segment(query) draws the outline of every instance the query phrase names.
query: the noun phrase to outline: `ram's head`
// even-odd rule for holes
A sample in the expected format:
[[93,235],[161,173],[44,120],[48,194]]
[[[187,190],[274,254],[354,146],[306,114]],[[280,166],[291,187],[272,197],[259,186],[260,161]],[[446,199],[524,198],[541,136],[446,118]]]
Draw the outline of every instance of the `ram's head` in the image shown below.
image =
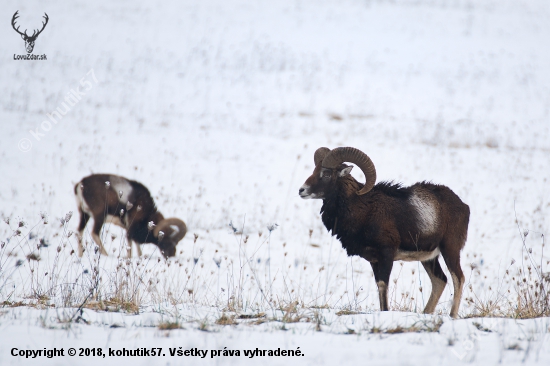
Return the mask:
[[362,170],[366,178],[366,183],[356,194],[363,195],[369,192],[373,187],[376,181],[376,171],[374,165],[369,157],[364,153],[357,149],[349,147],[341,147],[331,150],[325,147],[318,148],[314,155],[315,168],[312,175],[306,181],[299,190],[300,197],[304,199],[324,199],[328,192],[332,191],[334,186],[339,178],[349,175],[353,167],[342,163],[347,162],[355,164]]
[[158,241],[158,246],[164,257],[172,257],[176,255],[176,247],[178,243],[185,235],[187,231],[187,228],[185,224],[182,220],[175,218],[168,218],[159,222],[159,224],[154,227],[153,234]]

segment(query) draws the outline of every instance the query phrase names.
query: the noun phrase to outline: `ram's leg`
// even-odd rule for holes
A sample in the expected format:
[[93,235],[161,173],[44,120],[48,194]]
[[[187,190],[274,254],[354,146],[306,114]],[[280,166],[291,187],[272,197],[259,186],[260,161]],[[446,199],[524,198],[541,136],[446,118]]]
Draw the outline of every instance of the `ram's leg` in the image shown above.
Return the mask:
[[132,249],[133,241],[128,236],[127,238],[127,254],[128,258],[131,258],[132,256]]
[[92,234],[92,238],[99,248],[101,253],[101,255],[108,256],[108,254],[103,245],[100,238],[100,234],[101,228],[103,225],[104,221],[102,216],[98,217],[94,217],[94,225]]
[[439,256],[435,258],[427,261],[421,262],[428,274],[431,281],[432,287],[431,294],[427,304],[424,310],[424,313],[429,314],[433,313],[443,291],[444,291],[447,281],[447,279],[440,265],[438,260]]
[[81,257],[83,256],[84,249],[82,241],[83,241],[83,236],[86,225],[90,218],[90,216],[84,212],[79,208],[80,220],[78,230],[79,234],[78,239],[78,256]]
[[453,301],[450,314],[452,318],[458,318],[458,312],[462,295],[463,287],[465,280],[465,278],[460,265],[460,250],[461,246],[458,244],[453,245],[449,245],[446,243],[447,245],[441,247],[441,252],[452,278],[454,288]]
[[140,258],[142,255],[141,244],[140,244],[136,242],[137,243],[135,243],[138,255]]
[[389,311],[388,294],[388,286],[393,265],[394,252],[390,252],[389,250],[381,251],[381,252],[378,258],[378,261],[376,266],[377,268],[378,275],[376,279],[379,292],[380,308],[381,311]]
[[387,310],[387,284],[384,284],[379,278],[379,271],[378,262],[370,262],[371,266],[373,270],[374,277],[379,291],[380,310],[383,311]]

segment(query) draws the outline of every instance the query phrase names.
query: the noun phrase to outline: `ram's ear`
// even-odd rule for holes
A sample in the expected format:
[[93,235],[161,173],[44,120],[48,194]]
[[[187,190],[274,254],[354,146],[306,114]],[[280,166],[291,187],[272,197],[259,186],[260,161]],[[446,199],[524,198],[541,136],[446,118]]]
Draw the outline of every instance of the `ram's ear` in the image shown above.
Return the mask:
[[339,177],[343,177],[349,175],[351,171],[353,168],[353,166],[348,166],[339,171],[338,174]]

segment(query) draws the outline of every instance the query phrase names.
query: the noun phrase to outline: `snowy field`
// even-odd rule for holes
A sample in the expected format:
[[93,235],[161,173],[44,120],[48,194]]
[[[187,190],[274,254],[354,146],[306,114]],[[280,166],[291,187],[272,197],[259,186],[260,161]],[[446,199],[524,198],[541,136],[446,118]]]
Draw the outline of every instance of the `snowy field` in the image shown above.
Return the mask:
[[[544,246],[550,227],[550,3],[544,0],[410,1],[329,0],[227,1],[5,1],[1,11],[0,106],[0,365],[93,365],[99,357],[67,356],[69,347],[108,350],[162,348],[163,357],[104,357],[101,362],[132,365],[243,364],[247,363],[333,365],[341,363],[383,365],[497,364],[548,364],[550,360],[550,317],[524,310],[542,298],[535,285],[548,287],[550,251]],[[320,147],[354,146],[367,153],[376,165],[378,181],[393,180],[408,185],[424,180],[447,185],[471,207],[470,227],[461,262],[467,279],[458,320],[449,317],[453,286],[447,286],[434,315],[422,315],[432,285],[419,262],[395,262],[390,285],[390,312],[379,313],[378,294],[370,265],[364,259],[347,257],[339,242],[328,234],[319,217],[320,201],[299,199],[298,189],[313,170],[313,152]],[[146,184],[164,216],[182,218],[189,228],[175,258],[165,261],[153,244],[143,245],[144,257],[125,258],[123,230],[107,226],[102,238],[111,256],[98,258],[90,245],[81,260],[74,253],[78,220],[73,185],[89,173],[115,173]],[[34,55],[47,54],[47,61],[15,61],[12,55],[26,54],[23,41],[9,23],[17,9],[22,29],[38,27],[45,11],[50,21],[36,41]],[[64,357],[30,359],[11,355],[14,350],[54,349],[64,348]],[[301,356],[244,356],[244,350],[300,350]],[[179,349],[208,351],[207,356],[169,356]],[[70,93],[80,87],[77,102]],[[359,168],[351,173],[363,182]],[[91,243],[89,224],[85,239]]]

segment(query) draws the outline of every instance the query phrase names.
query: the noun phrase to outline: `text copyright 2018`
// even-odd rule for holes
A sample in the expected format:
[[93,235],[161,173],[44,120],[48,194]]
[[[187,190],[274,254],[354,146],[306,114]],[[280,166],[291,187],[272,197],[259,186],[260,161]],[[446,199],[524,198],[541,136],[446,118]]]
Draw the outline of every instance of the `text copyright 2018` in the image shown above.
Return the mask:
[[64,348],[42,349],[25,349],[11,348],[11,355],[15,357],[36,358],[44,357],[49,358],[70,356],[91,357],[162,357],[168,356],[191,357],[196,357],[205,358],[208,354],[211,358],[220,357],[238,357],[243,356],[248,358],[261,357],[286,357],[305,356],[299,348],[286,350],[280,348],[274,349],[228,349],[225,347],[222,349],[201,349],[197,348],[185,349],[182,347],[172,348],[168,348],[168,353],[164,352],[162,348],[158,347],[139,347],[137,348],[125,348],[117,349],[109,348],[106,352],[101,348],[68,348],[66,354]]

